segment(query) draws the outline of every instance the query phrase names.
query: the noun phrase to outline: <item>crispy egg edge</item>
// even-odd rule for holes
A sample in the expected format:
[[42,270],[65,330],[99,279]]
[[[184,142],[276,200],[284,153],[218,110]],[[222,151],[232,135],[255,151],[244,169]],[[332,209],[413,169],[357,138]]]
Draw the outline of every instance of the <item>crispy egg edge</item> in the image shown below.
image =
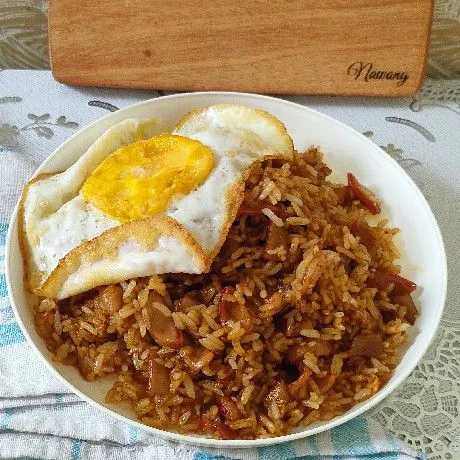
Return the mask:
[[[207,258],[205,253],[187,229],[170,217],[163,215],[159,215],[154,217],[135,221],[131,221],[108,230],[92,240],[85,241],[68,253],[64,257],[39,289],[34,291],[37,295],[52,298],[57,297],[68,277],[79,269],[81,265],[95,263],[107,259],[113,259],[117,254],[119,247],[134,237],[138,243],[142,245],[146,252],[153,251],[157,246],[158,241],[161,236],[169,236],[177,238],[188,250],[194,261],[201,270],[206,270],[207,264]],[[101,279],[94,279],[95,286],[90,286],[81,293],[100,285],[115,283],[122,280],[108,277]]]
[[30,187],[41,180],[49,178],[62,173],[64,171],[58,171],[51,173],[41,173],[27,182],[23,189],[19,204],[18,213],[18,238],[20,251],[23,259],[23,283],[30,292],[35,293],[35,286],[38,286],[43,283],[43,278],[38,270],[32,274],[30,268],[33,265],[29,262],[32,258],[26,236],[26,224],[24,215],[25,213],[25,203]]

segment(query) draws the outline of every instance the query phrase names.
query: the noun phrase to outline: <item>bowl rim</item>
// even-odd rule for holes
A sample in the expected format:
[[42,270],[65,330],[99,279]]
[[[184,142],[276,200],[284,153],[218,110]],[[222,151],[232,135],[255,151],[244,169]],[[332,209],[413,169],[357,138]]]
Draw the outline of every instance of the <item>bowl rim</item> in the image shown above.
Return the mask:
[[440,252],[441,271],[439,275],[441,279],[440,308],[425,343],[416,351],[417,357],[412,363],[403,370],[401,375],[398,379],[389,382],[373,396],[343,415],[335,417],[323,425],[312,428],[306,427],[301,431],[272,438],[256,439],[250,440],[241,439],[223,440],[198,436],[193,434],[182,434],[175,432],[158,429],[128,418],[112,409],[97,402],[76,388],[51,365],[46,357],[38,348],[23,322],[12,292],[12,282],[10,271],[13,230],[17,221],[20,197],[10,218],[5,247],[5,273],[8,295],[15,318],[28,343],[40,359],[56,378],[74,393],[95,408],[116,419],[147,432],[169,440],[207,447],[226,448],[252,448],[278,444],[308,437],[329,430],[346,422],[362,414],[377,404],[385,398],[404,382],[423,357],[433,340],[436,333],[444,311],[447,292],[447,280],[448,274],[445,248],[441,232],[435,216],[425,198],[413,180],[395,160],[384,152],[381,148],[355,129],[332,117],[302,104],[271,96],[241,92],[212,91],[191,92],[161,96],[145,100],[126,106],[115,112],[107,114],[90,123],[75,133],[57,147],[39,166],[34,172],[31,178],[40,173],[55,156],[57,152],[73,142],[76,137],[80,136],[97,124],[115,117],[121,112],[135,109],[144,105],[148,105],[158,100],[171,100],[183,98],[199,98],[205,96],[252,98],[258,100],[268,100],[276,104],[280,104],[307,111],[322,119],[342,127],[349,135],[356,136],[369,145],[370,149],[390,162],[405,179],[407,184],[420,199],[423,209],[430,221],[436,237],[436,242]]

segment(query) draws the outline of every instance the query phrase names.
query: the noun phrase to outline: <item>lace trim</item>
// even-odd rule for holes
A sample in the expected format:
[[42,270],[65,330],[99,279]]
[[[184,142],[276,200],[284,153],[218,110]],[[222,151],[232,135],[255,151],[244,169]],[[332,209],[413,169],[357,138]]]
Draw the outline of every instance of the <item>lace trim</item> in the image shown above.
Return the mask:
[[372,411],[372,416],[400,439],[426,455],[431,459],[453,459],[455,454],[460,454],[460,328],[444,326],[439,332],[435,341],[431,346],[426,356],[403,385]]

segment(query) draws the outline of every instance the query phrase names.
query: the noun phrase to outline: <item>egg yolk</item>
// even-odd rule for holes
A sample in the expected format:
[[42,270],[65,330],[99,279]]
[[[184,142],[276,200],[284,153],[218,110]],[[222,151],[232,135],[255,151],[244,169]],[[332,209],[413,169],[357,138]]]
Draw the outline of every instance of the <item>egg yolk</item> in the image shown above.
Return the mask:
[[164,211],[175,197],[187,195],[206,179],[214,165],[213,152],[200,142],[186,137],[168,134],[162,134],[120,148],[105,159],[93,172],[84,183],[81,192],[84,199],[102,211],[105,215],[123,222],[154,216]]

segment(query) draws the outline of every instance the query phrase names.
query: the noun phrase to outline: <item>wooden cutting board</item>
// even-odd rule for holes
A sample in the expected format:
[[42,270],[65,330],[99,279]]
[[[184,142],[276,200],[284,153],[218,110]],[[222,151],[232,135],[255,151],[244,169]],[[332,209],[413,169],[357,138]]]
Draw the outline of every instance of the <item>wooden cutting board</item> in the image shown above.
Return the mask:
[[414,93],[420,86],[423,78],[430,31],[433,5],[431,0],[204,0],[196,1],[183,0],[48,0],[51,65],[54,76],[59,81],[76,85],[174,90],[228,90],[269,93],[397,96]]

